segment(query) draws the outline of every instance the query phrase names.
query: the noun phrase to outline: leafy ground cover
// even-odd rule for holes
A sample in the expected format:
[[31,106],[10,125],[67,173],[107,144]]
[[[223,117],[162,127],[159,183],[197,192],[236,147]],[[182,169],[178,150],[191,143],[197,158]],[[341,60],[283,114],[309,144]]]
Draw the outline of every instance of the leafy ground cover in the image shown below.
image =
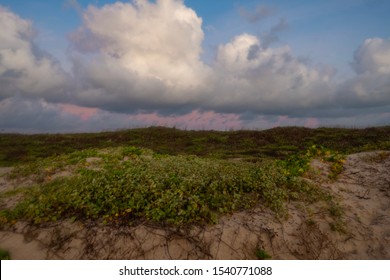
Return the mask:
[[[261,204],[272,209],[279,216],[287,215],[285,204],[291,200],[310,202],[321,200],[328,202],[330,215],[338,215],[342,212],[329,194],[302,178],[309,168],[311,159],[318,158],[331,163],[330,179],[334,179],[343,169],[344,153],[374,149],[390,149],[390,127],[360,130],[334,129],[278,128],[265,131],[218,132],[208,131],[182,131],[174,129],[158,128],[140,129],[108,133],[63,135],[0,135],[1,161],[3,165],[15,165],[14,170],[8,175],[10,179],[31,178],[35,187],[20,188],[2,196],[22,195],[22,199],[14,207],[0,210],[0,222],[6,224],[21,220],[27,220],[38,224],[62,219],[95,220],[105,223],[124,225],[145,221],[180,225],[195,223],[215,223],[220,215]],[[66,176],[56,176],[62,172],[67,172]],[[324,148],[323,143],[329,145]]]
[[[254,206],[259,201],[279,214],[283,214],[285,201],[296,199],[311,201],[319,198],[320,190],[297,177],[296,171],[283,161],[269,161],[265,164],[256,162],[234,161],[180,155],[174,156],[157,154],[149,150],[130,146],[99,151],[95,150],[87,150],[50,158],[18,167],[9,176],[14,178],[21,176],[34,176],[37,185],[32,188],[22,189],[26,198],[13,209],[6,209],[1,212],[3,223],[20,219],[27,219],[37,223],[53,221],[64,218],[81,219],[99,219],[106,223],[128,224],[143,219],[158,222],[178,224],[216,222],[218,215]],[[65,178],[47,180],[51,175],[63,169],[73,170],[74,174]],[[93,159],[92,164],[86,159]]]

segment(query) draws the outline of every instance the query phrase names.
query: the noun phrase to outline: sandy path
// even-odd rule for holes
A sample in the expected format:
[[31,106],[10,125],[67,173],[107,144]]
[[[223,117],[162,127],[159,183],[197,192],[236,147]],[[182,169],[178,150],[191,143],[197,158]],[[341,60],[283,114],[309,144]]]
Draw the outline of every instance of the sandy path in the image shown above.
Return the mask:
[[254,259],[256,249],[263,249],[275,259],[390,259],[390,152],[373,152],[349,155],[344,165],[345,169],[334,183],[327,179],[330,165],[317,161],[312,162],[314,178],[322,187],[330,190],[343,209],[342,222],[330,216],[324,202],[309,206],[297,203],[289,203],[289,216],[287,220],[280,221],[268,210],[260,207],[221,218],[218,224],[209,226],[182,229],[141,225],[117,228],[66,222],[57,223],[45,228],[34,228],[18,222],[13,229],[0,232],[0,247],[9,250],[13,259]]

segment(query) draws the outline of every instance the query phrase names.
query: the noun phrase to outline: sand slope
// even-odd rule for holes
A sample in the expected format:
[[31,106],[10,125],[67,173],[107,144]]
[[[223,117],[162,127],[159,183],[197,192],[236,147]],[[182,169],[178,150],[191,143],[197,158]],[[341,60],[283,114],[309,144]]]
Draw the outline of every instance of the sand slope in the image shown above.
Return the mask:
[[[287,219],[278,220],[271,211],[260,206],[256,208],[223,217],[216,225],[181,228],[172,228],[142,224],[130,227],[108,227],[91,224],[72,223],[68,221],[55,223],[43,228],[39,228],[20,223],[7,230],[0,231],[0,248],[9,250],[13,259],[256,259],[256,250],[264,250],[275,259],[390,259],[390,152],[376,151],[349,155],[344,165],[344,170],[333,183],[328,178],[330,166],[315,159],[312,163],[312,170],[307,174],[307,178],[332,192],[341,207],[335,207],[335,211],[342,209],[342,213],[329,214],[329,207],[322,202],[310,205],[294,202],[288,203],[289,215]],[[0,176],[0,188],[4,190],[13,186]],[[0,172],[10,172],[4,169]]]

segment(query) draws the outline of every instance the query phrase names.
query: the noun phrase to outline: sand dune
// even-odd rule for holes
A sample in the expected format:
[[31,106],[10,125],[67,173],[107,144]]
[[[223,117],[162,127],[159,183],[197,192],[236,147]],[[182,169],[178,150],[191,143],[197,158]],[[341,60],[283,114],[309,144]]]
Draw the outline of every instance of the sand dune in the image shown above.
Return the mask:
[[[329,215],[329,211],[323,202],[307,205],[297,202],[290,202],[288,206],[289,214],[287,219],[277,219],[271,211],[260,206],[253,209],[235,213],[221,218],[215,225],[178,228],[155,226],[148,224],[140,224],[129,227],[112,227],[66,221],[54,223],[44,228],[35,227],[19,222],[12,228],[0,232],[0,247],[10,251],[12,259],[256,259],[261,249],[276,259],[390,259],[390,152],[377,151],[349,155],[344,165],[344,170],[334,182],[328,179],[330,168],[329,164],[316,160],[311,161],[311,171],[306,175],[307,179],[331,191],[334,195],[340,207],[334,210],[342,212]],[[0,179],[0,190],[12,188],[12,183],[5,180],[3,175]],[[3,174],[11,170],[1,169]]]

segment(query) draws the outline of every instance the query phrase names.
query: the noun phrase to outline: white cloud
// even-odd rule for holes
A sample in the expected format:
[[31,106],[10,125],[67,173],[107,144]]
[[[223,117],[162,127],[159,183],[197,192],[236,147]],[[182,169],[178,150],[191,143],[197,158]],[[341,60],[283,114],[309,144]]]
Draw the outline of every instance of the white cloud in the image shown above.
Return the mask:
[[[99,8],[91,6],[84,12],[83,19],[84,23],[70,38],[79,54],[74,56],[75,89],[73,102],[83,106],[97,107],[114,112],[158,112],[162,114],[185,114],[197,109],[211,110],[222,113],[237,113],[250,112],[258,114],[282,114],[300,116],[314,116],[336,106],[343,108],[362,106],[367,102],[375,106],[388,99],[389,80],[387,74],[388,43],[381,39],[369,39],[356,51],[354,66],[358,73],[354,79],[340,83],[334,80],[336,70],[328,65],[313,65],[308,61],[295,57],[289,46],[269,47],[267,40],[245,33],[234,37],[231,41],[219,46],[214,63],[209,66],[202,62],[201,58],[203,38],[202,22],[195,12],[184,5],[183,1],[169,0],[151,2],[144,0],[131,3],[116,3]],[[283,19],[275,28],[276,32],[287,24]]]
[[332,87],[331,80],[334,73],[332,69],[309,66],[306,62],[294,57],[288,46],[277,48],[263,48],[259,38],[248,34],[243,34],[234,38],[231,42],[219,46],[216,67],[219,77],[221,91],[220,98],[217,102],[220,107],[229,106],[232,110],[243,111],[248,110],[259,113],[281,113],[311,107],[324,106],[332,96]]
[[[200,59],[202,42],[204,37],[201,20],[194,11],[186,7],[182,1],[172,0],[157,1],[152,3],[145,0],[132,3],[117,3],[99,8],[91,6],[85,11],[83,18],[85,24],[70,36],[75,47],[80,53],[75,60],[76,90],[74,100],[84,106],[100,107],[111,111],[130,112],[137,110],[172,112],[180,110],[184,113],[199,108],[221,112],[229,112],[254,111],[260,113],[283,112],[321,105],[329,98],[331,77],[333,73],[313,67],[294,57],[288,46],[277,48],[263,48],[259,38],[248,34],[239,35],[230,42],[219,47],[215,63],[211,66],[205,65]],[[93,55],[85,57],[84,52]]]
[[[135,104],[158,103],[162,106],[169,103],[176,104],[195,103],[200,96],[196,91],[203,88],[212,71],[200,61],[201,45],[204,35],[201,27],[202,21],[192,10],[184,6],[182,1],[165,0],[153,3],[143,0],[132,3],[123,3],[119,2],[99,8],[91,6],[86,10],[83,17],[84,25],[74,33],[70,37],[76,48],[82,52],[88,51],[96,54],[95,59],[92,63],[82,62],[81,68],[77,70],[94,85],[99,87],[93,89],[87,88],[85,92],[76,93],[84,103],[85,98],[91,91],[98,92],[96,98],[109,99],[114,107],[116,102],[120,108],[125,100],[128,104],[130,110]],[[79,86],[85,87],[84,81],[79,80]]]
[[340,100],[347,107],[380,107],[390,105],[390,39],[387,40],[379,38],[371,38],[366,40],[356,51],[352,65],[357,74],[355,77],[347,81],[340,86],[338,90]]
[[390,40],[385,40],[381,38],[370,38],[365,41],[356,51],[354,57],[353,67],[358,74],[372,73],[377,74],[390,74]]
[[52,100],[64,97],[59,96],[64,93],[67,79],[59,64],[54,61],[51,57],[40,49],[34,44],[34,40],[36,33],[32,26],[31,22],[20,18],[20,17],[0,6],[0,85],[0,99],[18,94],[33,97],[44,97]]

